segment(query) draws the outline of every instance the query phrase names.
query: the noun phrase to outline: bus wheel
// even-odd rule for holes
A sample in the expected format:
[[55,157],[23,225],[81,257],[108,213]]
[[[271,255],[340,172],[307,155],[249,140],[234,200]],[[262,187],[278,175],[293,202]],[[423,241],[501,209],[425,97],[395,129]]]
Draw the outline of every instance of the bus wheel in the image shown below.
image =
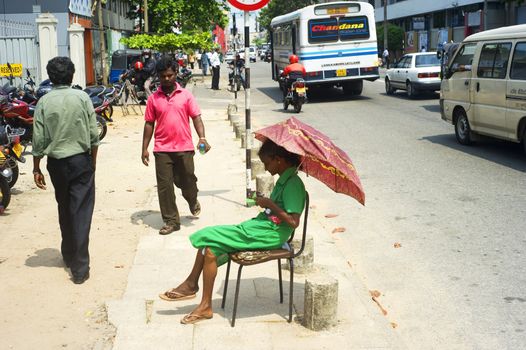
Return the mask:
[[348,82],[343,85],[343,89],[345,93],[352,96],[356,96],[361,95],[363,88],[363,81],[361,80],[357,80],[359,81]]

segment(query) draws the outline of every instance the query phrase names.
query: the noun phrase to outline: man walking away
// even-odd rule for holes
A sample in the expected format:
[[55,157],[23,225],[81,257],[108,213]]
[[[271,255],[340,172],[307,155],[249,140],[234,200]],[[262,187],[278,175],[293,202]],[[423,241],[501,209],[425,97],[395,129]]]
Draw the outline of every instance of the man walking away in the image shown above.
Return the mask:
[[212,71],[212,84],[211,88],[214,90],[219,90],[220,67],[220,63],[221,65],[219,54],[218,55],[219,48],[216,48],[212,54],[210,61],[211,61]]
[[86,93],[70,87],[75,70],[74,65],[68,57],[55,57],[48,62],[46,69],[53,86],[53,90],[41,98],[37,104],[34,118],[32,148],[34,181],[38,188],[46,190],[46,182],[40,168],[40,160],[47,155],[47,167],[55,192],[55,196],[58,206],[59,223],[62,236],[61,251],[65,265],[70,268],[74,284],[81,284],[89,278],[89,266],[90,260],[88,248],[90,230],[95,200],[95,173],[97,152],[99,141],[95,113],[90,99]]
[[154,153],[158,194],[161,213],[164,225],[158,233],[164,235],[180,230],[180,218],[174,191],[174,185],[181,189],[183,196],[188,203],[192,215],[197,216],[202,211],[197,196],[198,192],[197,179],[194,173],[194,149],[190,126],[190,118],[199,137],[198,145],[204,143],[206,152],[211,149],[205,137],[205,128],[200,116],[201,112],[192,94],[177,83],[176,79],[178,68],[176,62],[169,57],[164,57],[156,64],[156,70],[160,80],[160,88],[148,98],[146,109],[141,158],[144,165],[149,166],[149,157],[148,146],[155,131]]
[[382,55],[383,59],[383,63],[387,70],[388,68],[389,70],[389,52],[387,48],[385,48]]
[[209,59],[208,52],[206,51],[204,51],[201,56],[201,66],[203,74],[203,76],[207,76],[209,67]]

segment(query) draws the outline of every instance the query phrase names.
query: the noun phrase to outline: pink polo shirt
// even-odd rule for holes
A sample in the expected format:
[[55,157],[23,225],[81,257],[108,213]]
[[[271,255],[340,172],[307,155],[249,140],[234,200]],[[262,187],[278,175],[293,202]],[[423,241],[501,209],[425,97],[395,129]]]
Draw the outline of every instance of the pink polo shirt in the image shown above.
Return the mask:
[[155,123],[155,128],[154,135],[155,139],[153,152],[173,152],[192,151],[194,148],[190,126],[190,118],[195,118],[201,114],[200,109],[191,93],[176,83],[176,88],[171,95],[166,96],[161,87],[148,98],[146,108],[145,117],[145,121]]

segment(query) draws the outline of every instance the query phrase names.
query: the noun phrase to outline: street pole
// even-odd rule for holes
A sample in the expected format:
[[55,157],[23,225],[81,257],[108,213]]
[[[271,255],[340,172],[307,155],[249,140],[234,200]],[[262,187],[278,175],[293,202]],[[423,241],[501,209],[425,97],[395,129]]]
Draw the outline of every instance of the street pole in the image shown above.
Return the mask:
[[101,51],[101,63],[103,79],[103,84],[107,84],[108,82],[108,73],[106,67],[106,50],[105,39],[104,35],[105,35],[103,23],[102,6],[102,0],[99,0],[97,4],[98,19],[99,25],[99,35]]
[[[249,18],[249,11],[244,11],[244,15],[245,55],[245,81],[246,85],[245,90],[245,117],[246,135],[245,139],[246,155],[246,198],[249,198],[251,193],[251,150],[252,146],[251,123],[250,98],[250,49],[249,51],[250,43]],[[247,207],[249,204],[247,200]]]
[[486,30],[488,29],[487,22],[487,18],[488,4],[487,0],[484,0],[483,11],[484,11],[483,16],[483,21],[484,21],[483,25],[483,29]]
[[387,0],[384,0],[384,9],[383,7],[384,18],[383,27],[384,41],[383,46],[384,44],[384,50],[388,48],[388,38],[387,19]]
[[234,74],[233,86],[235,102],[235,103],[237,107],[237,88],[235,82],[235,78],[237,67],[237,61],[236,40],[237,33],[236,18],[236,14],[237,13],[233,12],[233,37],[234,57],[234,70],[233,74]]
[[144,32],[147,33],[149,32],[148,19],[148,0],[144,0]]

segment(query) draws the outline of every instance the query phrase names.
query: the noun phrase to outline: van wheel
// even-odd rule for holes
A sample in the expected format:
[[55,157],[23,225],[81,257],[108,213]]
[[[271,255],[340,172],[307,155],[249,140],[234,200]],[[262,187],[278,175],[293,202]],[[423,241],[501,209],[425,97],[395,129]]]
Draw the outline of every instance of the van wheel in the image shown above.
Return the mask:
[[417,92],[412,83],[411,82],[407,82],[406,85],[407,96],[412,99],[413,98],[415,98],[417,94]]
[[523,133],[522,142],[523,146],[523,150],[526,155],[526,128],[524,128]]
[[386,94],[391,95],[395,92],[396,89],[393,88],[389,79],[389,78],[386,77],[385,80],[385,88]]
[[455,133],[457,141],[461,144],[465,145],[469,145],[472,143],[471,136],[471,129],[466,115],[464,111],[457,111],[457,117],[455,125]]

